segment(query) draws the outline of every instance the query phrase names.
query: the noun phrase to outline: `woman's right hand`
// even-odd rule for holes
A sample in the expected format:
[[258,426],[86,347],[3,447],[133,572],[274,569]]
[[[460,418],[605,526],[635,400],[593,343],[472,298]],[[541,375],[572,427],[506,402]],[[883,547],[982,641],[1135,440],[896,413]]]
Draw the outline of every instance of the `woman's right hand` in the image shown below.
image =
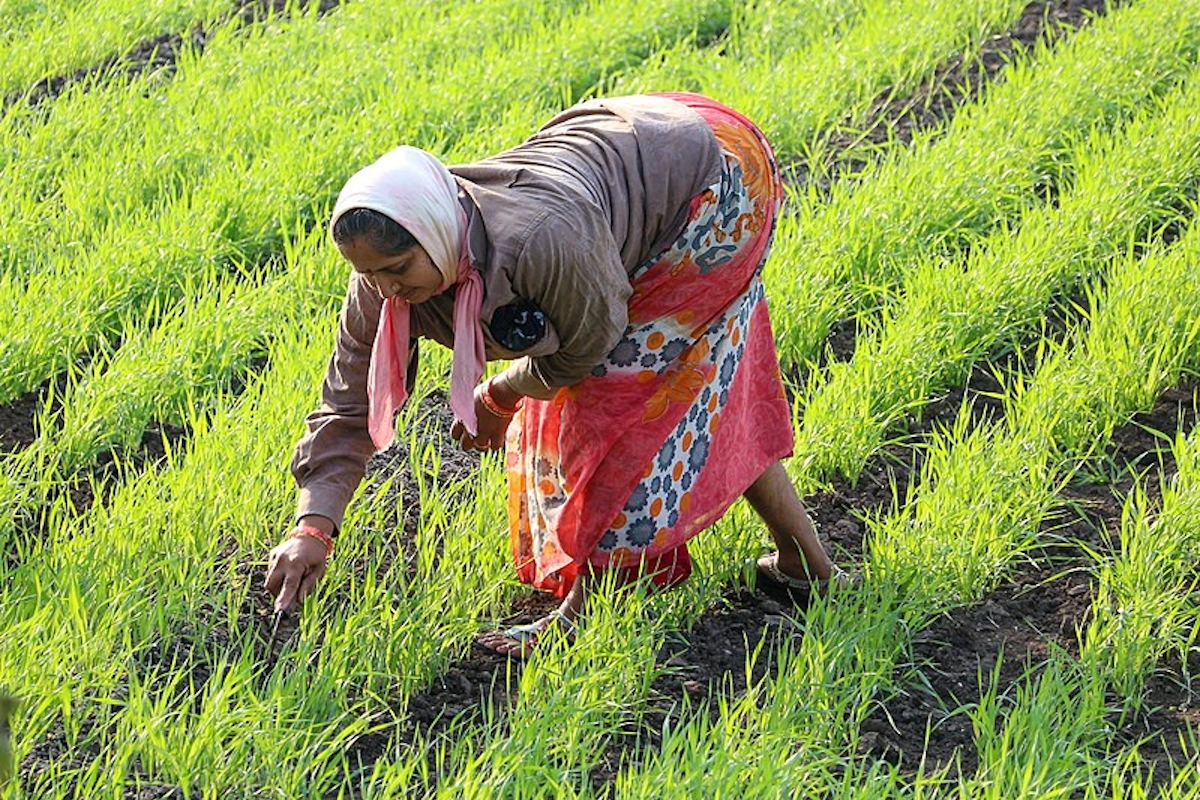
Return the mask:
[[289,610],[294,603],[303,601],[326,572],[328,557],[326,546],[319,538],[311,536],[290,536],[270,551],[265,580],[265,588],[275,599],[275,611],[282,612]]

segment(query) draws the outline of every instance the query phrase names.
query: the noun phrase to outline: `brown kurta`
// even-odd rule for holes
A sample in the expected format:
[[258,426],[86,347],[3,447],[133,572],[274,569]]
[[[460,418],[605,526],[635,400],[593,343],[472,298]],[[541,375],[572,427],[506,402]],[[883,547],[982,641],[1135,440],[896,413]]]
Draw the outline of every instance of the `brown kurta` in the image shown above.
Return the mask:
[[[688,215],[690,200],[719,176],[720,150],[709,126],[692,109],[663,98],[638,96],[585,102],[557,115],[524,144],[479,162],[450,168],[462,190],[460,198],[468,212],[470,257],[484,279],[485,297],[481,311],[487,359],[515,359],[514,388],[528,395],[577,383],[612,349],[626,328],[631,272],[671,243]],[[340,319],[335,349],[324,380],[321,407],[306,418],[308,432],[297,444],[291,470],[300,488],[297,515],[321,514],[339,525],[374,448],[367,429],[366,378],[382,300],[364,279],[353,271]],[[493,314],[521,299],[544,311],[545,327],[538,341],[519,351],[506,349],[492,335]],[[453,290],[411,307],[412,334],[452,346]]]

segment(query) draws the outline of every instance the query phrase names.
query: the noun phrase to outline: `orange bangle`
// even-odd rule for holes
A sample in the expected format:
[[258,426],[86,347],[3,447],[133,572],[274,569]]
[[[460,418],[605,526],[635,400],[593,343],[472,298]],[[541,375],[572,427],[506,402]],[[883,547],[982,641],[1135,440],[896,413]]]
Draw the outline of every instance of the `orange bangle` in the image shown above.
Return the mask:
[[296,525],[289,533],[287,539],[304,538],[312,538],[316,539],[322,543],[326,550],[326,559],[331,558],[334,552],[334,540],[330,535],[319,529],[310,525]]
[[492,395],[490,390],[491,384],[494,378],[491,378],[481,386],[480,399],[485,408],[495,416],[506,419],[511,419],[522,405],[523,398],[517,402],[517,405],[510,409],[505,408],[499,404]]

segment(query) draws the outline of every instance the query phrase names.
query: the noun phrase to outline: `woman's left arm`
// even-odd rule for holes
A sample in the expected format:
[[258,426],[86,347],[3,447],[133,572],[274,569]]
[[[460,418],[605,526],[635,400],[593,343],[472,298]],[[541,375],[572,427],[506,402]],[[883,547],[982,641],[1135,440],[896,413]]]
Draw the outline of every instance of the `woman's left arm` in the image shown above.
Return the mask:
[[501,387],[520,395],[544,399],[586,378],[617,344],[628,326],[628,305],[633,290],[608,224],[596,212],[563,217],[552,214],[530,236],[514,271],[513,286],[515,293],[536,303],[553,325],[560,345],[553,353],[516,360],[505,370]]
[[477,436],[471,437],[458,422],[452,430],[452,436],[468,449],[489,450],[502,448],[511,416],[524,398],[549,399],[561,389],[586,378],[620,340],[628,321],[627,305],[633,291],[608,226],[598,219],[564,219],[549,214],[531,233],[514,268],[513,288],[517,295],[535,303],[546,314],[558,336],[559,348],[544,356],[519,358],[494,377],[475,389],[475,407],[478,426]]

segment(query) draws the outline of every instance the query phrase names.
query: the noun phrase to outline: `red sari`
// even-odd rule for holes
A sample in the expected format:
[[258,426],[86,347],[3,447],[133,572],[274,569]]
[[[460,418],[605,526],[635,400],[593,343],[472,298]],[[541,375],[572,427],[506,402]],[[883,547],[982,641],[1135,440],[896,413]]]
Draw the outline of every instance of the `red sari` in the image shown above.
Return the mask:
[[627,332],[590,377],[543,401],[527,399],[510,426],[506,442],[510,532],[519,579],[563,597],[581,571],[620,568],[628,580],[645,573],[660,587],[683,581],[692,569],[685,541],[715,522],[768,466],[793,451],[791,412],[783,388],[761,277],[782,196],[782,185],[772,150],[762,133],[741,114],[698,94],[667,94],[697,110],[711,126],[724,152],[720,180],[692,199],[689,220],[673,245],[633,273]]

